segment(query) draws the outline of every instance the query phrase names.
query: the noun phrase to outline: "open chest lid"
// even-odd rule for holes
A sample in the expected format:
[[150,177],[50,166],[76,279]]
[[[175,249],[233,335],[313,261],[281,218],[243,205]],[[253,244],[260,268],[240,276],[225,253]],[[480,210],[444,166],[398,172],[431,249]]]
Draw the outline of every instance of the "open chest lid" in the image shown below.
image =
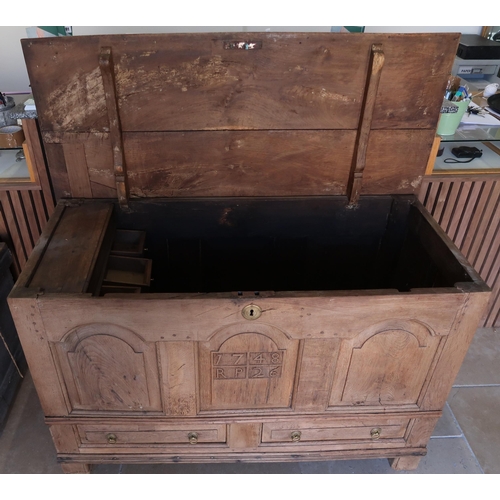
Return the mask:
[[419,188],[433,142],[444,91],[459,40],[458,34],[238,33],[122,35],[21,40],[56,197],[101,198],[117,197],[124,207],[130,198],[159,197],[287,196],[313,196],[346,195],[354,204],[360,195],[413,193]]

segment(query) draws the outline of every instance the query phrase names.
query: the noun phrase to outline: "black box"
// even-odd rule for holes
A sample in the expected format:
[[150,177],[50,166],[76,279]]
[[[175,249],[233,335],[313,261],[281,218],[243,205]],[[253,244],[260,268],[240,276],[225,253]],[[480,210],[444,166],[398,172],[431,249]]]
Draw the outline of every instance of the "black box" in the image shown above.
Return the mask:
[[481,60],[496,59],[500,59],[500,42],[496,42],[482,37],[478,35],[461,35],[460,42],[457,51],[457,56],[463,59],[476,59]]

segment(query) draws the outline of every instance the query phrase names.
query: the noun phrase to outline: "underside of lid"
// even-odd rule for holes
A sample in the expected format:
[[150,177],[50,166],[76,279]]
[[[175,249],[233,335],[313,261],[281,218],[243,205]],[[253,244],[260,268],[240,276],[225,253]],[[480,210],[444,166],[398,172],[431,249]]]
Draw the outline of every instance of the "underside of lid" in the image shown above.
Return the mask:
[[300,196],[347,195],[353,203],[361,194],[412,193],[419,188],[434,138],[443,93],[458,45],[459,34],[248,33],[121,35],[22,40],[23,47],[56,197],[118,198],[123,206],[134,197]]

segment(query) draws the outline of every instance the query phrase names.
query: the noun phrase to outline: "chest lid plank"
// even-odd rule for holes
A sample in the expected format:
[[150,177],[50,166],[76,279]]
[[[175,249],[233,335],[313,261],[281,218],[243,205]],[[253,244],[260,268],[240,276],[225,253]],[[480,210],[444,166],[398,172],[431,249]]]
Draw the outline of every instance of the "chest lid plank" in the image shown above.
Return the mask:
[[413,193],[418,189],[432,145],[444,89],[460,37],[456,34],[230,33],[200,34],[118,35],[26,40],[22,43],[57,198],[81,196],[83,185],[86,197],[117,197],[125,205],[128,198],[159,197],[348,195],[352,201],[362,194]]

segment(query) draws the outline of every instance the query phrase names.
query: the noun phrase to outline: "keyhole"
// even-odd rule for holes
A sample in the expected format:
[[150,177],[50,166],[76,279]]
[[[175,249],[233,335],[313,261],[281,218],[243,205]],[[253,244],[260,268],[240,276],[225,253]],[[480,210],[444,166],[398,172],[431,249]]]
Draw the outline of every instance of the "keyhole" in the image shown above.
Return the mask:
[[243,317],[248,320],[254,320],[260,317],[262,312],[261,308],[258,306],[251,304],[250,304],[243,308],[242,313]]

